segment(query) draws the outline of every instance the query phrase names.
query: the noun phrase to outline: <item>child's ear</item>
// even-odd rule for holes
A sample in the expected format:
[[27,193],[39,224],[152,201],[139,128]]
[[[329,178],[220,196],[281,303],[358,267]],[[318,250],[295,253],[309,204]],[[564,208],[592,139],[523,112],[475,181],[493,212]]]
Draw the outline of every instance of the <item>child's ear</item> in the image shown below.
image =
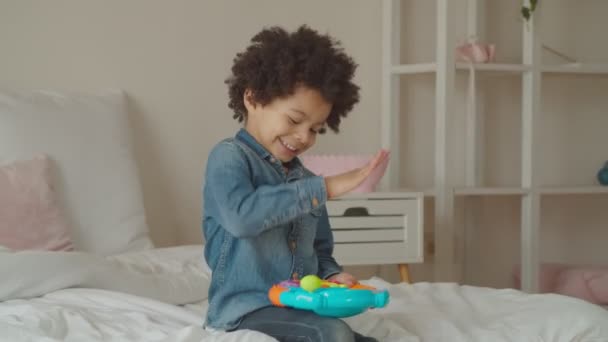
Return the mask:
[[250,89],[246,89],[244,92],[243,97],[243,101],[246,108],[248,112],[251,112],[251,110],[256,108],[256,104],[253,98],[253,93]]

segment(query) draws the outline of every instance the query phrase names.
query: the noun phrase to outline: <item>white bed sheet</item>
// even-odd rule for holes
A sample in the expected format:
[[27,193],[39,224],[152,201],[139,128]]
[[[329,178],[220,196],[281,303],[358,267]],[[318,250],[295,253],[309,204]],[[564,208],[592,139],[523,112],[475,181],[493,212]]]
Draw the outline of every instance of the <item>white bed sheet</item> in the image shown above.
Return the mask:
[[[209,278],[208,271],[201,266],[202,246],[184,246],[139,252],[106,258],[77,254],[62,255],[61,260],[55,260],[47,253],[0,253],[0,274],[12,274],[19,263],[24,266],[19,276],[4,278],[0,286],[0,341],[172,341],[183,342],[206,341],[273,341],[273,339],[252,331],[241,331],[229,333],[204,331],[201,327],[207,307],[206,294]],[[392,302],[384,309],[374,310],[345,320],[358,332],[376,337],[380,341],[569,341],[608,342],[608,313],[600,307],[572,298],[556,295],[528,295],[515,290],[498,290],[445,283],[389,284],[378,278],[372,278],[365,283],[390,289]]]

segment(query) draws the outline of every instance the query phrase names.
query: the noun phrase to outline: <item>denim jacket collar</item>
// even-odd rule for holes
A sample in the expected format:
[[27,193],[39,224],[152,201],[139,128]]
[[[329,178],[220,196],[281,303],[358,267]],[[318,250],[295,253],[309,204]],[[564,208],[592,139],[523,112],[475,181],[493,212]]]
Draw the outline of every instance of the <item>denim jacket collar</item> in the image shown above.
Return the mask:
[[[243,143],[250,148],[255,152],[263,159],[267,159],[272,163],[278,166],[282,166],[280,161],[276,160],[266,148],[264,148],[246,129],[242,128],[236,133],[235,139]],[[299,159],[296,157],[287,165],[290,170],[298,170],[299,176],[301,176],[303,170],[303,165]]]
[[258,143],[255,139],[248,131],[242,128],[236,133],[235,139],[242,142],[254,151],[263,159],[265,159],[271,155],[262,145]]

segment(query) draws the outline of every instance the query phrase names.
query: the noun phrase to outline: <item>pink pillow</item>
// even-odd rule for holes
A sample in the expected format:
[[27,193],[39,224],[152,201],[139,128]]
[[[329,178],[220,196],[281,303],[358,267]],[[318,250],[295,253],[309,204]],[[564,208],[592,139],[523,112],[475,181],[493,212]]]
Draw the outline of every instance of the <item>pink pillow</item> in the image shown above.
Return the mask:
[[608,305],[608,267],[594,266],[589,266],[585,267],[574,267],[561,272],[556,282],[555,292],[561,294],[580,298],[596,304],[604,305]]
[[31,160],[17,161],[10,164],[0,166],[0,245],[16,250],[33,250],[66,251],[73,249],[67,222],[60,207],[59,202],[52,184],[51,165],[49,158],[45,156],[38,156]]
[[[564,264],[556,263],[543,263],[540,268],[539,273],[539,289],[540,293],[545,293],[554,291],[557,285],[557,281],[560,274],[564,270],[568,269],[568,265]],[[514,287],[517,289],[521,289],[521,266],[517,264],[513,270]]]
[[[540,293],[546,293],[551,292],[579,298],[597,304],[604,305],[608,305],[608,266],[595,266],[573,265],[554,263],[541,264],[540,273]],[[516,265],[514,272],[515,288],[520,288],[520,267]]]

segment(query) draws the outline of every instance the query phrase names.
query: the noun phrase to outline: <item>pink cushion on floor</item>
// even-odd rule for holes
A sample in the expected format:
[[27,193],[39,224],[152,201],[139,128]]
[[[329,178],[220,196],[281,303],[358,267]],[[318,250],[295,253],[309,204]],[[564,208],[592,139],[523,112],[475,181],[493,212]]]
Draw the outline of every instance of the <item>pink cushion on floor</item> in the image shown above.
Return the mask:
[[65,251],[73,249],[67,222],[52,184],[51,161],[45,156],[39,156],[30,160],[18,161],[5,165],[0,165],[0,245],[16,250],[34,250]]
[[[608,266],[591,266],[571,265],[555,263],[547,263],[541,265],[539,282],[540,292],[545,293],[551,292],[579,298],[597,304],[604,305],[608,305]],[[514,279],[516,288],[520,288],[520,269],[518,265],[514,270]]]
[[587,267],[578,267],[565,270],[558,277],[555,292],[561,294],[580,298],[596,304],[604,305],[608,304],[608,267],[589,266]]

